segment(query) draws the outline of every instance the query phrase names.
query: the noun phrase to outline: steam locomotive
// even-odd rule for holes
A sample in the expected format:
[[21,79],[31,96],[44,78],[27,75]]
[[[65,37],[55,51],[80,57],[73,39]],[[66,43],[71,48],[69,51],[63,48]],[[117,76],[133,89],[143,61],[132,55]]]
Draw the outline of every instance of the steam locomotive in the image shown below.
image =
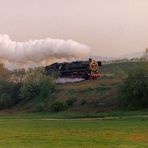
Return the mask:
[[100,77],[99,66],[103,66],[102,65],[100,61],[96,61],[91,59],[88,60],[90,61],[77,61],[70,63],[66,62],[62,63],[55,63],[51,65],[45,67],[46,74],[49,75],[56,75],[57,77],[64,78],[81,78],[86,80],[89,79],[96,79]]

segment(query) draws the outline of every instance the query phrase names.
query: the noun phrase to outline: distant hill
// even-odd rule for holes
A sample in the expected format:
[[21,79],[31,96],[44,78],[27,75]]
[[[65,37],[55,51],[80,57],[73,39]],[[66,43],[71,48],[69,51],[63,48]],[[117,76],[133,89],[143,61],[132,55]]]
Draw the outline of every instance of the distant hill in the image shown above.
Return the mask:
[[84,60],[85,61],[89,59],[90,58],[94,59],[98,61],[108,61],[122,59],[126,59],[124,58],[128,59],[135,58],[139,58],[143,56],[144,55],[144,51],[140,51],[138,52],[134,52],[121,55],[122,56],[112,57],[98,56],[93,55],[83,58],[78,59],[83,61]]
[[78,60],[86,61],[90,58],[91,58],[98,61],[106,61],[115,60],[117,58],[113,57],[109,57],[99,56],[92,56],[94,55],[83,58],[81,58]]
[[122,59],[125,58],[129,59],[134,58],[139,58],[143,56],[144,54],[144,52],[142,51],[138,51],[140,52],[134,52],[122,55],[118,57],[118,59]]

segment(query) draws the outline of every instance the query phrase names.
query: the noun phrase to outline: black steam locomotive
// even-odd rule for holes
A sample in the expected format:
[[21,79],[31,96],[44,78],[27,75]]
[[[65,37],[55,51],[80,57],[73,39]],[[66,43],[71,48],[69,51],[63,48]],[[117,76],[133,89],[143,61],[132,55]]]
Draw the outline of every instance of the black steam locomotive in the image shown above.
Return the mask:
[[54,75],[54,74],[58,76],[56,77],[73,78],[80,78],[84,79],[97,78],[101,75],[100,74],[98,70],[98,67],[101,66],[101,62],[96,62],[95,60],[89,59],[89,61],[78,61],[70,63],[66,62],[62,63],[55,63],[51,65],[45,67],[46,74],[50,75]]

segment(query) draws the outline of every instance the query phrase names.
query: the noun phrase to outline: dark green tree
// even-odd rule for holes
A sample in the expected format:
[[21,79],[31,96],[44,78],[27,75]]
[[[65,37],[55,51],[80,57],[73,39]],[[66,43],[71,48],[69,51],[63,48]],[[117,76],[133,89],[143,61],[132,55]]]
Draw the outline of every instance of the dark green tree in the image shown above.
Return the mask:
[[148,107],[148,72],[147,67],[142,67],[144,68],[137,68],[131,71],[130,72],[127,79],[126,80],[121,87],[121,99],[122,97],[121,103],[123,108],[126,109],[134,110],[138,109],[142,109]]

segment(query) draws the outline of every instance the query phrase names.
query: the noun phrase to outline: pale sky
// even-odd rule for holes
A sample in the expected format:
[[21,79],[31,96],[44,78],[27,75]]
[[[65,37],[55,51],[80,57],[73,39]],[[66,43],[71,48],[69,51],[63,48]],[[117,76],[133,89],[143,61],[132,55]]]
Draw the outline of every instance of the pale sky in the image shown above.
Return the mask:
[[148,45],[148,0],[0,0],[0,34],[8,34],[12,40],[19,41],[26,41],[36,39],[43,39],[48,37],[53,38],[66,39],[71,39],[87,45],[91,47],[93,55],[106,56],[116,56],[137,51],[143,51]]

